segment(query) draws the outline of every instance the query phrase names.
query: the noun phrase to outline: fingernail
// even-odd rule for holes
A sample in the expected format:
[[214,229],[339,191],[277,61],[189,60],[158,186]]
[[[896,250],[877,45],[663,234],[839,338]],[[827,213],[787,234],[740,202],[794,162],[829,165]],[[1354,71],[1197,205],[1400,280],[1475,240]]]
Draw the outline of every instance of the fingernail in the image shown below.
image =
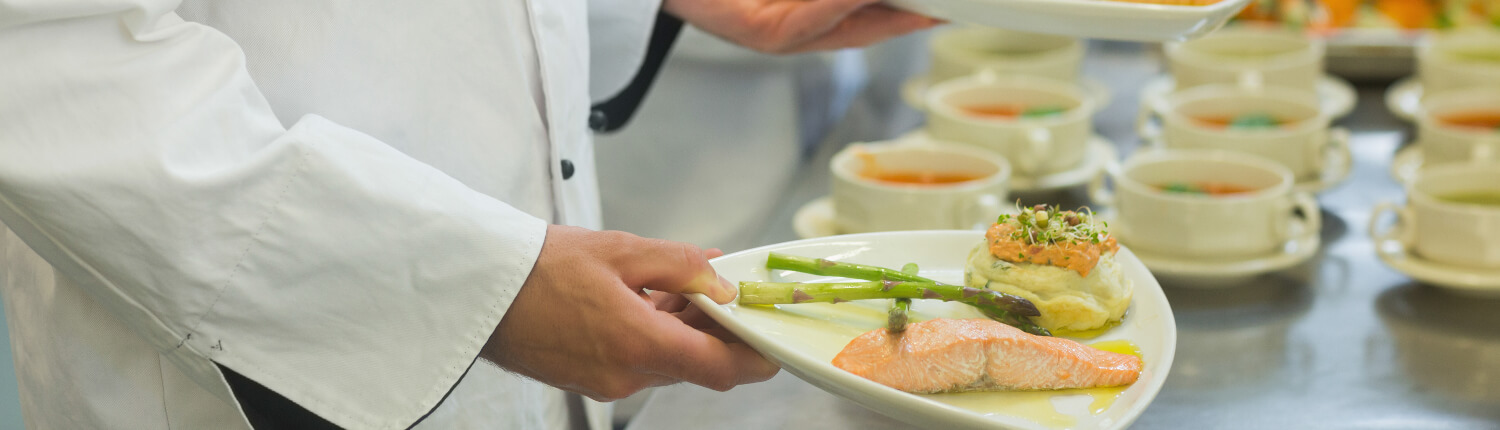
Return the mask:
[[689,291],[699,292],[707,296],[711,299],[720,304],[726,304],[734,300],[737,290],[723,278],[718,276],[713,271],[704,271],[692,284],[697,288],[690,288]]
[[717,278],[721,289],[724,293],[726,298],[723,303],[727,303],[733,301],[737,295],[738,291],[735,285],[722,277]]

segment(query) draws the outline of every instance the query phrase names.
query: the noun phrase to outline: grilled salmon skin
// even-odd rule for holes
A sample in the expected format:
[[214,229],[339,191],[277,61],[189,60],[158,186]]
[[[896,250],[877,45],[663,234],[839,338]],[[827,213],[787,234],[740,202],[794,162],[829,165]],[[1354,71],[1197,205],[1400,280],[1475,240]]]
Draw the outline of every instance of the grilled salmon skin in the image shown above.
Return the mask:
[[882,328],[865,333],[851,341],[831,362],[835,366],[860,376],[903,391],[919,393],[1014,390],[1043,390],[1073,388],[1111,387],[1134,383],[1140,375],[1142,364],[1140,357],[1099,350],[1068,339],[1032,335],[1005,324],[987,319],[936,319],[909,324],[903,333],[893,334]]

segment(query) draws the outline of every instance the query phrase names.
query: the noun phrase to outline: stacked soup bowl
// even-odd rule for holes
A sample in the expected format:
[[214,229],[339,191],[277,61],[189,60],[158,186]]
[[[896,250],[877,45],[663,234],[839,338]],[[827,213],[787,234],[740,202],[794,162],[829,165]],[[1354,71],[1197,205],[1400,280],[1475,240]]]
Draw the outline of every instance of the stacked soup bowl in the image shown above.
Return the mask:
[[1091,186],[1092,198],[1109,212],[1122,243],[1131,246],[1151,270],[1161,278],[1180,280],[1183,286],[1229,286],[1309,261],[1319,248],[1320,210],[1312,194],[1336,185],[1346,178],[1352,164],[1347,130],[1330,126],[1333,120],[1351,110],[1355,96],[1347,83],[1323,74],[1324,47],[1320,41],[1277,28],[1241,26],[1218,31],[1199,39],[1165,44],[1168,75],[1144,86],[1137,128],[1146,145],[1125,161],[1123,168],[1100,175]]
[[1092,117],[1110,100],[1108,87],[1080,76],[1085,47],[1077,38],[971,26],[953,26],[934,35],[931,40],[931,69],[927,75],[911,80],[902,91],[908,103],[927,113],[927,126],[910,137],[972,146],[999,153],[1013,163],[1012,191],[1024,194],[1080,186],[1116,157],[1113,146],[1092,132]]
[[1332,94],[1343,90],[1327,90],[1331,78],[1323,75],[1323,44],[1303,35],[1278,29],[1255,27],[1240,27],[1221,31],[1193,41],[1168,44],[1165,48],[1173,87],[1165,94],[1144,94],[1139,127],[1142,137],[1157,149],[1218,149],[1262,156],[1286,165],[1294,174],[1297,189],[1316,192],[1338,184],[1348,175],[1350,154],[1347,144],[1347,131],[1330,127],[1331,121],[1353,105],[1352,94]]
[[[1029,201],[1037,193],[1081,186],[1118,157],[1113,146],[1093,133],[1092,118],[1109,97],[1106,86],[1079,78],[1085,45],[1077,38],[971,26],[951,26],[931,39],[932,66],[928,74],[908,80],[902,90],[906,102],[927,115],[926,127],[892,141],[854,143],[834,155],[829,167],[834,178],[830,197],[806,204],[794,217],[794,228],[801,237],[894,230],[983,228],[1001,213],[1014,210],[1016,194]],[[896,177],[919,178],[922,183],[892,179]],[[966,178],[948,182],[938,177]]]
[[1289,268],[1310,258],[1318,247],[1321,217],[1317,203],[1308,192],[1296,190],[1293,172],[1283,164],[1269,158],[1223,150],[1184,149],[1137,152],[1122,165],[1101,175],[1090,184],[1089,191],[1096,209],[1106,211],[1113,233],[1126,245],[1159,277],[1180,281],[1180,285],[1206,287],[1237,285],[1267,272]]

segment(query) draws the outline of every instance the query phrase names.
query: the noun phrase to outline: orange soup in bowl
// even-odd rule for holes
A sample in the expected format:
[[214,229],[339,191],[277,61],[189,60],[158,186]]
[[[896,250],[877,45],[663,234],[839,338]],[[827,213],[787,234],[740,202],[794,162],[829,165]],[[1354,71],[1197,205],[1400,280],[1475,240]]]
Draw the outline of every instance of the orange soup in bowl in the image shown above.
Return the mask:
[[985,105],[968,105],[959,107],[965,114],[976,117],[998,119],[1039,118],[1060,115],[1066,112],[1067,108],[1059,106],[1027,106],[1019,104],[987,104]]
[[1266,113],[1246,113],[1230,116],[1198,116],[1192,118],[1198,123],[1211,128],[1243,130],[1266,129],[1275,129],[1286,125],[1295,121],[1280,118]]
[[885,183],[905,185],[944,185],[979,180],[981,176],[958,172],[912,171],[882,171],[872,175],[862,172],[861,176]]
[[863,167],[857,173],[861,177],[887,184],[896,185],[937,186],[954,184],[982,179],[985,175],[959,171],[911,170],[892,169],[883,167],[877,161],[873,153],[862,152],[858,154],[863,163]]
[[1438,118],[1440,122],[1447,125],[1460,127],[1488,129],[1500,131],[1500,111],[1471,111],[1445,115]]

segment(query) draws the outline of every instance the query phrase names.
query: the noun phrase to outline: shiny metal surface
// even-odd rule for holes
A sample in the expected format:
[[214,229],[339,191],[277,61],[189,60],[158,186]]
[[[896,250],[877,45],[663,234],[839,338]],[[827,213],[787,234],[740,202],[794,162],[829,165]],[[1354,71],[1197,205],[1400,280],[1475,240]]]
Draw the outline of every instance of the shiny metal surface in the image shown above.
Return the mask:
[[[1202,289],[1162,282],[1177,318],[1179,341],[1173,367],[1163,391],[1131,428],[1146,429],[1283,428],[1352,429],[1500,429],[1500,300],[1465,297],[1415,282],[1379,262],[1365,231],[1370,210],[1379,201],[1403,201],[1403,192],[1388,173],[1393,153],[1413,135],[1409,126],[1392,116],[1383,105],[1384,84],[1359,85],[1359,103],[1354,113],[1335,123],[1353,131],[1354,170],[1346,182],[1319,195],[1323,211],[1322,249],[1310,263],[1229,289]],[[820,390],[784,372],[772,380],[720,393],[688,385],[659,388],[631,423],[629,429],[743,428],[748,429],[893,429],[907,426]],[[1138,145],[1133,132],[1138,88],[1162,70],[1154,46],[1124,43],[1093,43],[1084,73],[1111,85],[1115,101],[1095,119],[1096,130],[1115,141],[1126,155]],[[762,234],[763,244],[796,239],[790,226],[793,212],[804,203],[828,193],[826,158],[835,148],[824,148],[821,154],[802,168],[801,176]],[[1067,204],[1086,203],[1083,190],[1076,189],[1028,198]]]

